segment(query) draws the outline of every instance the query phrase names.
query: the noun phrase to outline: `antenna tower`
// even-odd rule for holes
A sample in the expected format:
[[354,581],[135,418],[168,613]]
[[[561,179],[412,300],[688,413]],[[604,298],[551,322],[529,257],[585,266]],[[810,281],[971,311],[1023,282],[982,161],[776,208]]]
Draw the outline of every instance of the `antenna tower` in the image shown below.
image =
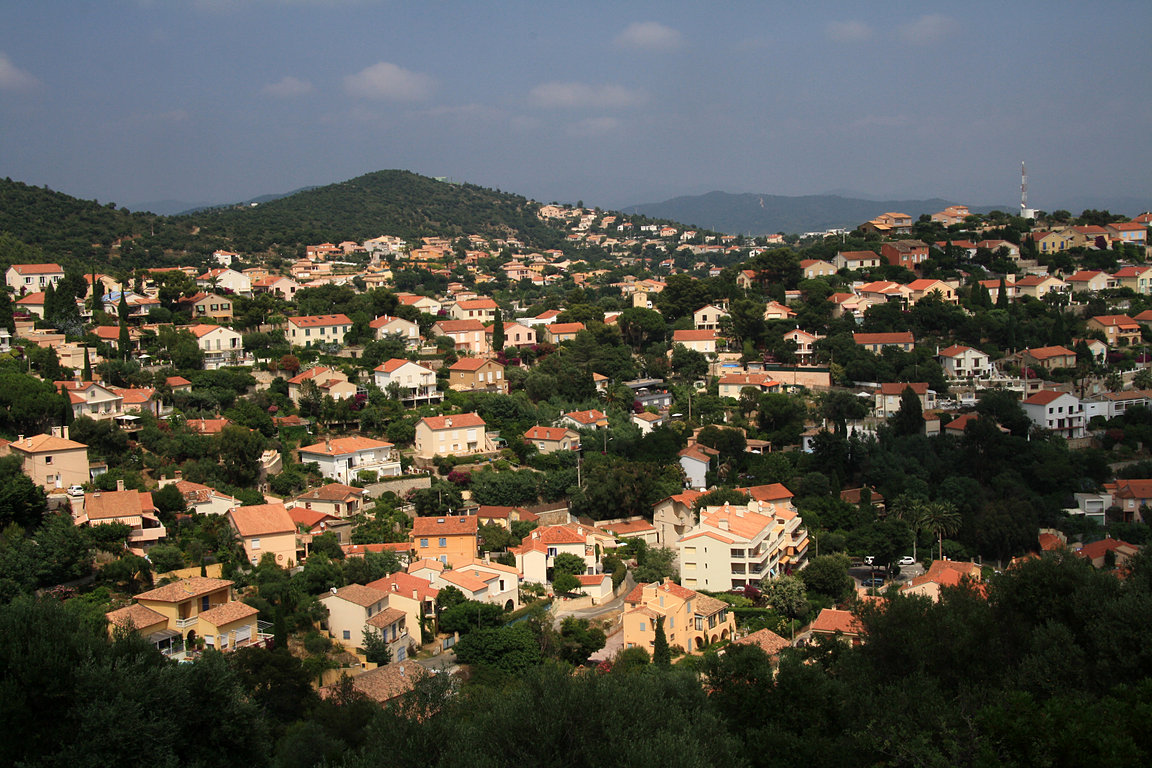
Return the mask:
[[1021,167],[1021,202],[1020,206],[1021,212],[1021,216],[1024,217],[1027,210],[1027,175],[1025,163],[1022,160]]

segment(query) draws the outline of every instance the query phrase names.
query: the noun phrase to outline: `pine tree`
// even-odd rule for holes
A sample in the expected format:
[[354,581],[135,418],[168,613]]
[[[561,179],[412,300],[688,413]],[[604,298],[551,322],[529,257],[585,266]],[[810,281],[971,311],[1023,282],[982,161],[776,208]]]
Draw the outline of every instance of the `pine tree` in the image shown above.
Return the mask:
[[656,620],[652,660],[655,665],[663,667],[668,667],[671,663],[671,653],[664,628],[664,616],[658,616]]
[[505,343],[505,333],[501,310],[497,307],[494,312],[493,329],[493,337],[492,348],[494,352],[499,352],[503,350]]

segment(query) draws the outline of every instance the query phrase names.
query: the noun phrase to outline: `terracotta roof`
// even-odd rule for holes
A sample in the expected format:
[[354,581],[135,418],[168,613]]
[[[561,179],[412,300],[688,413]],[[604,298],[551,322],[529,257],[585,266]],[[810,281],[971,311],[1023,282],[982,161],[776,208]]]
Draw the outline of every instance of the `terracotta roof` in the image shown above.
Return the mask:
[[559,441],[569,436],[575,436],[577,434],[566,428],[548,427],[544,427],[537,425],[526,431],[524,435],[525,439],[534,440],[555,441]]
[[386,373],[390,373],[410,363],[419,367],[424,367],[405,359],[392,358],[377,366],[374,370]]
[[891,382],[887,383],[882,383],[878,391],[882,395],[902,395],[906,388],[911,388],[915,394],[920,395],[926,394],[928,390],[928,384],[923,382]]
[[[360,674],[352,678],[354,687],[375,701],[382,703],[396,698],[411,691],[416,683],[428,674],[424,667],[412,661],[407,661],[383,666]],[[334,688],[330,686],[323,690],[330,695]]]
[[914,343],[914,339],[911,332],[896,332],[894,333],[854,333],[853,337],[856,344],[883,344]]
[[303,526],[306,531],[311,531],[317,527],[320,523],[330,520],[335,521],[340,521],[340,518],[327,513],[298,506],[287,510],[290,517],[297,526]]
[[402,596],[412,600],[414,591],[418,600],[424,601],[435,599],[438,594],[439,590],[431,586],[430,582],[401,571],[369,583],[368,587],[379,591]]
[[299,449],[299,453],[317,454],[332,456],[344,455],[366,450],[374,450],[380,448],[391,448],[394,444],[360,436],[344,437],[321,442]]
[[282,533],[294,533],[296,528],[284,505],[280,503],[271,503],[267,504],[236,507],[228,511],[228,515],[241,537],[249,537]]
[[414,517],[410,536],[414,538],[459,535],[476,536],[478,528],[476,516],[451,516],[429,517]]
[[452,585],[474,593],[487,589],[487,580],[479,578],[474,574],[465,573],[458,570],[450,570],[441,574],[440,578]]
[[696,341],[713,341],[717,339],[717,332],[714,330],[677,330],[673,332],[673,342]]
[[1037,360],[1044,360],[1060,356],[1075,356],[1075,352],[1062,346],[1050,346],[1045,347],[1026,349],[1025,352],[1033,358]]
[[959,586],[966,576],[978,581],[981,577],[980,568],[977,564],[971,562],[940,560],[933,560],[927,572],[913,579],[900,588],[904,591],[928,583],[935,583],[941,586]]
[[257,609],[240,601],[231,601],[199,613],[199,619],[219,627],[237,621],[251,617],[259,613]]
[[321,595],[321,600],[333,596],[366,608],[384,600],[387,596],[385,592],[376,588],[358,584],[350,584],[340,588],[334,593],[327,595]]
[[10,447],[29,453],[52,452],[79,449],[87,449],[87,445],[48,434],[40,434],[13,441]]
[[785,648],[790,647],[789,641],[770,630],[765,628],[744,637],[732,640],[732,644],[751,645],[759,647],[770,657],[776,656]]
[[592,425],[599,421],[603,420],[607,417],[603,412],[597,409],[570,412],[563,415],[584,425]]
[[616,536],[622,537],[656,531],[655,527],[645,519],[636,520],[617,523],[603,524],[600,527]]
[[1084,545],[1076,554],[1090,560],[1094,560],[1105,557],[1108,552],[1115,551],[1125,548],[1134,552],[1140,548],[1126,542],[1109,537],[1104,539],[1089,543]]
[[482,368],[489,363],[502,369],[505,367],[497,361],[485,358],[467,357],[459,359],[449,367],[449,370],[458,371],[476,371]]
[[296,496],[296,501],[318,500],[327,501],[345,501],[349,496],[358,497],[363,496],[364,490],[339,483],[329,483],[318,488],[308,490]]
[[1064,543],[1058,535],[1050,533],[1041,533],[1038,537],[1039,546],[1042,551],[1050,551],[1057,550],[1063,547]]
[[397,608],[388,607],[378,613],[367,619],[366,624],[382,629],[406,617],[406,612]]
[[573,322],[571,323],[552,323],[546,327],[549,334],[554,335],[572,333],[576,333],[580,331],[586,330],[585,324],[581,322]]
[[426,417],[422,418],[420,423],[423,423],[433,430],[437,430],[463,428],[470,428],[486,426],[486,424],[480,416],[474,413],[464,413],[446,416]]
[[832,634],[840,632],[846,635],[853,636],[860,634],[862,628],[857,618],[849,611],[831,608],[824,608],[811,626],[811,631]]
[[438,328],[444,334],[474,331],[485,331],[485,326],[479,319],[465,319],[463,320],[441,320],[435,323],[433,327]]
[[106,617],[109,622],[117,626],[124,627],[130,626],[138,630],[147,628],[162,622],[167,623],[166,616],[145,606],[134,603],[121,609],[106,613]]
[[336,314],[332,315],[303,316],[289,317],[288,321],[298,327],[315,327],[341,325],[351,325],[352,321],[345,314]]
[[202,577],[191,577],[136,595],[136,600],[149,600],[158,602],[175,603],[208,594],[218,590],[231,587],[234,583],[229,580],[217,579]]
[[611,579],[611,575],[606,573],[601,573],[599,574],[577,574],[576,577],[581,584],[587,586],[594,586],[601,585],[605,578]]
[[1038,405],[1046,405],[1063,396],[1069,395],[1069,393],[1045,390],[1036,393],[1023,401],[1024,403]]
[[108,491],[85,494],[84,505],[84,513],[90,520],[137,516],[147,513],[151,514],[157,511],[152,502],[151,494],[147,492],[132,490]]

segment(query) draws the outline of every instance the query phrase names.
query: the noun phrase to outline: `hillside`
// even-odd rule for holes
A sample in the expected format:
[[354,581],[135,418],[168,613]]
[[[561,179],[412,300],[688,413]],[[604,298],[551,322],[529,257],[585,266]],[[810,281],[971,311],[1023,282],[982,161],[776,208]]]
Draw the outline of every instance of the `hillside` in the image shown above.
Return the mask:
[[[837,228],[851,229],[880,214],[889,211],[900,211],[913,217],[938,211],[953,202],[941,199],[876,201],[830,195],[817,195],[796,197],[752,194],[734,194],[717,191],[702,195],[677,197],[663,202],[627,207],[624,212],[677,220],[687,224],[733,234],[758,235],[778,232],[799,233]],[[972,208],[973,212],[990,210],[990,208]]]
[[404,170],[377,171],[343,182],[310,189],[254,206],[238,206],[199,212],[173,219],[199,227],[201,236],[229,240],[238,251],[263,251],[276,244],[289,245],[364,239],[390,233],[407,239],[438,235],[452,237],[472,233],[502,237],[517,237],[536,247],[555,247],[564,239],[560,232],[537,219],[536,206],[525,198],[468,184],[448,184]]

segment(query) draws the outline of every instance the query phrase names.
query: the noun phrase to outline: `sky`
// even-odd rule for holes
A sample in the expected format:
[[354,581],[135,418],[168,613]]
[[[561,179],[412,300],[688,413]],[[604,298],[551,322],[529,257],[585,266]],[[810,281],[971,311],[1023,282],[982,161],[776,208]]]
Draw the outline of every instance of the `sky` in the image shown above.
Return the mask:
[[537,199],[615,208],[715,190],[786,195],[838,192],[880,198],[940,197],[972,205],[1019,204],[1020,162],[1028,163],[1030,206],[1050,210],[1086,196],[1151,198],[1148,168],[1152,155],[1152,2],[1093,2],[806,2],[610,2],[381,0],[0,0],[0,175],[89,199],[126,205],[159,200],[222,203],[344,180],[374,170],[400,168],[513,192]]

